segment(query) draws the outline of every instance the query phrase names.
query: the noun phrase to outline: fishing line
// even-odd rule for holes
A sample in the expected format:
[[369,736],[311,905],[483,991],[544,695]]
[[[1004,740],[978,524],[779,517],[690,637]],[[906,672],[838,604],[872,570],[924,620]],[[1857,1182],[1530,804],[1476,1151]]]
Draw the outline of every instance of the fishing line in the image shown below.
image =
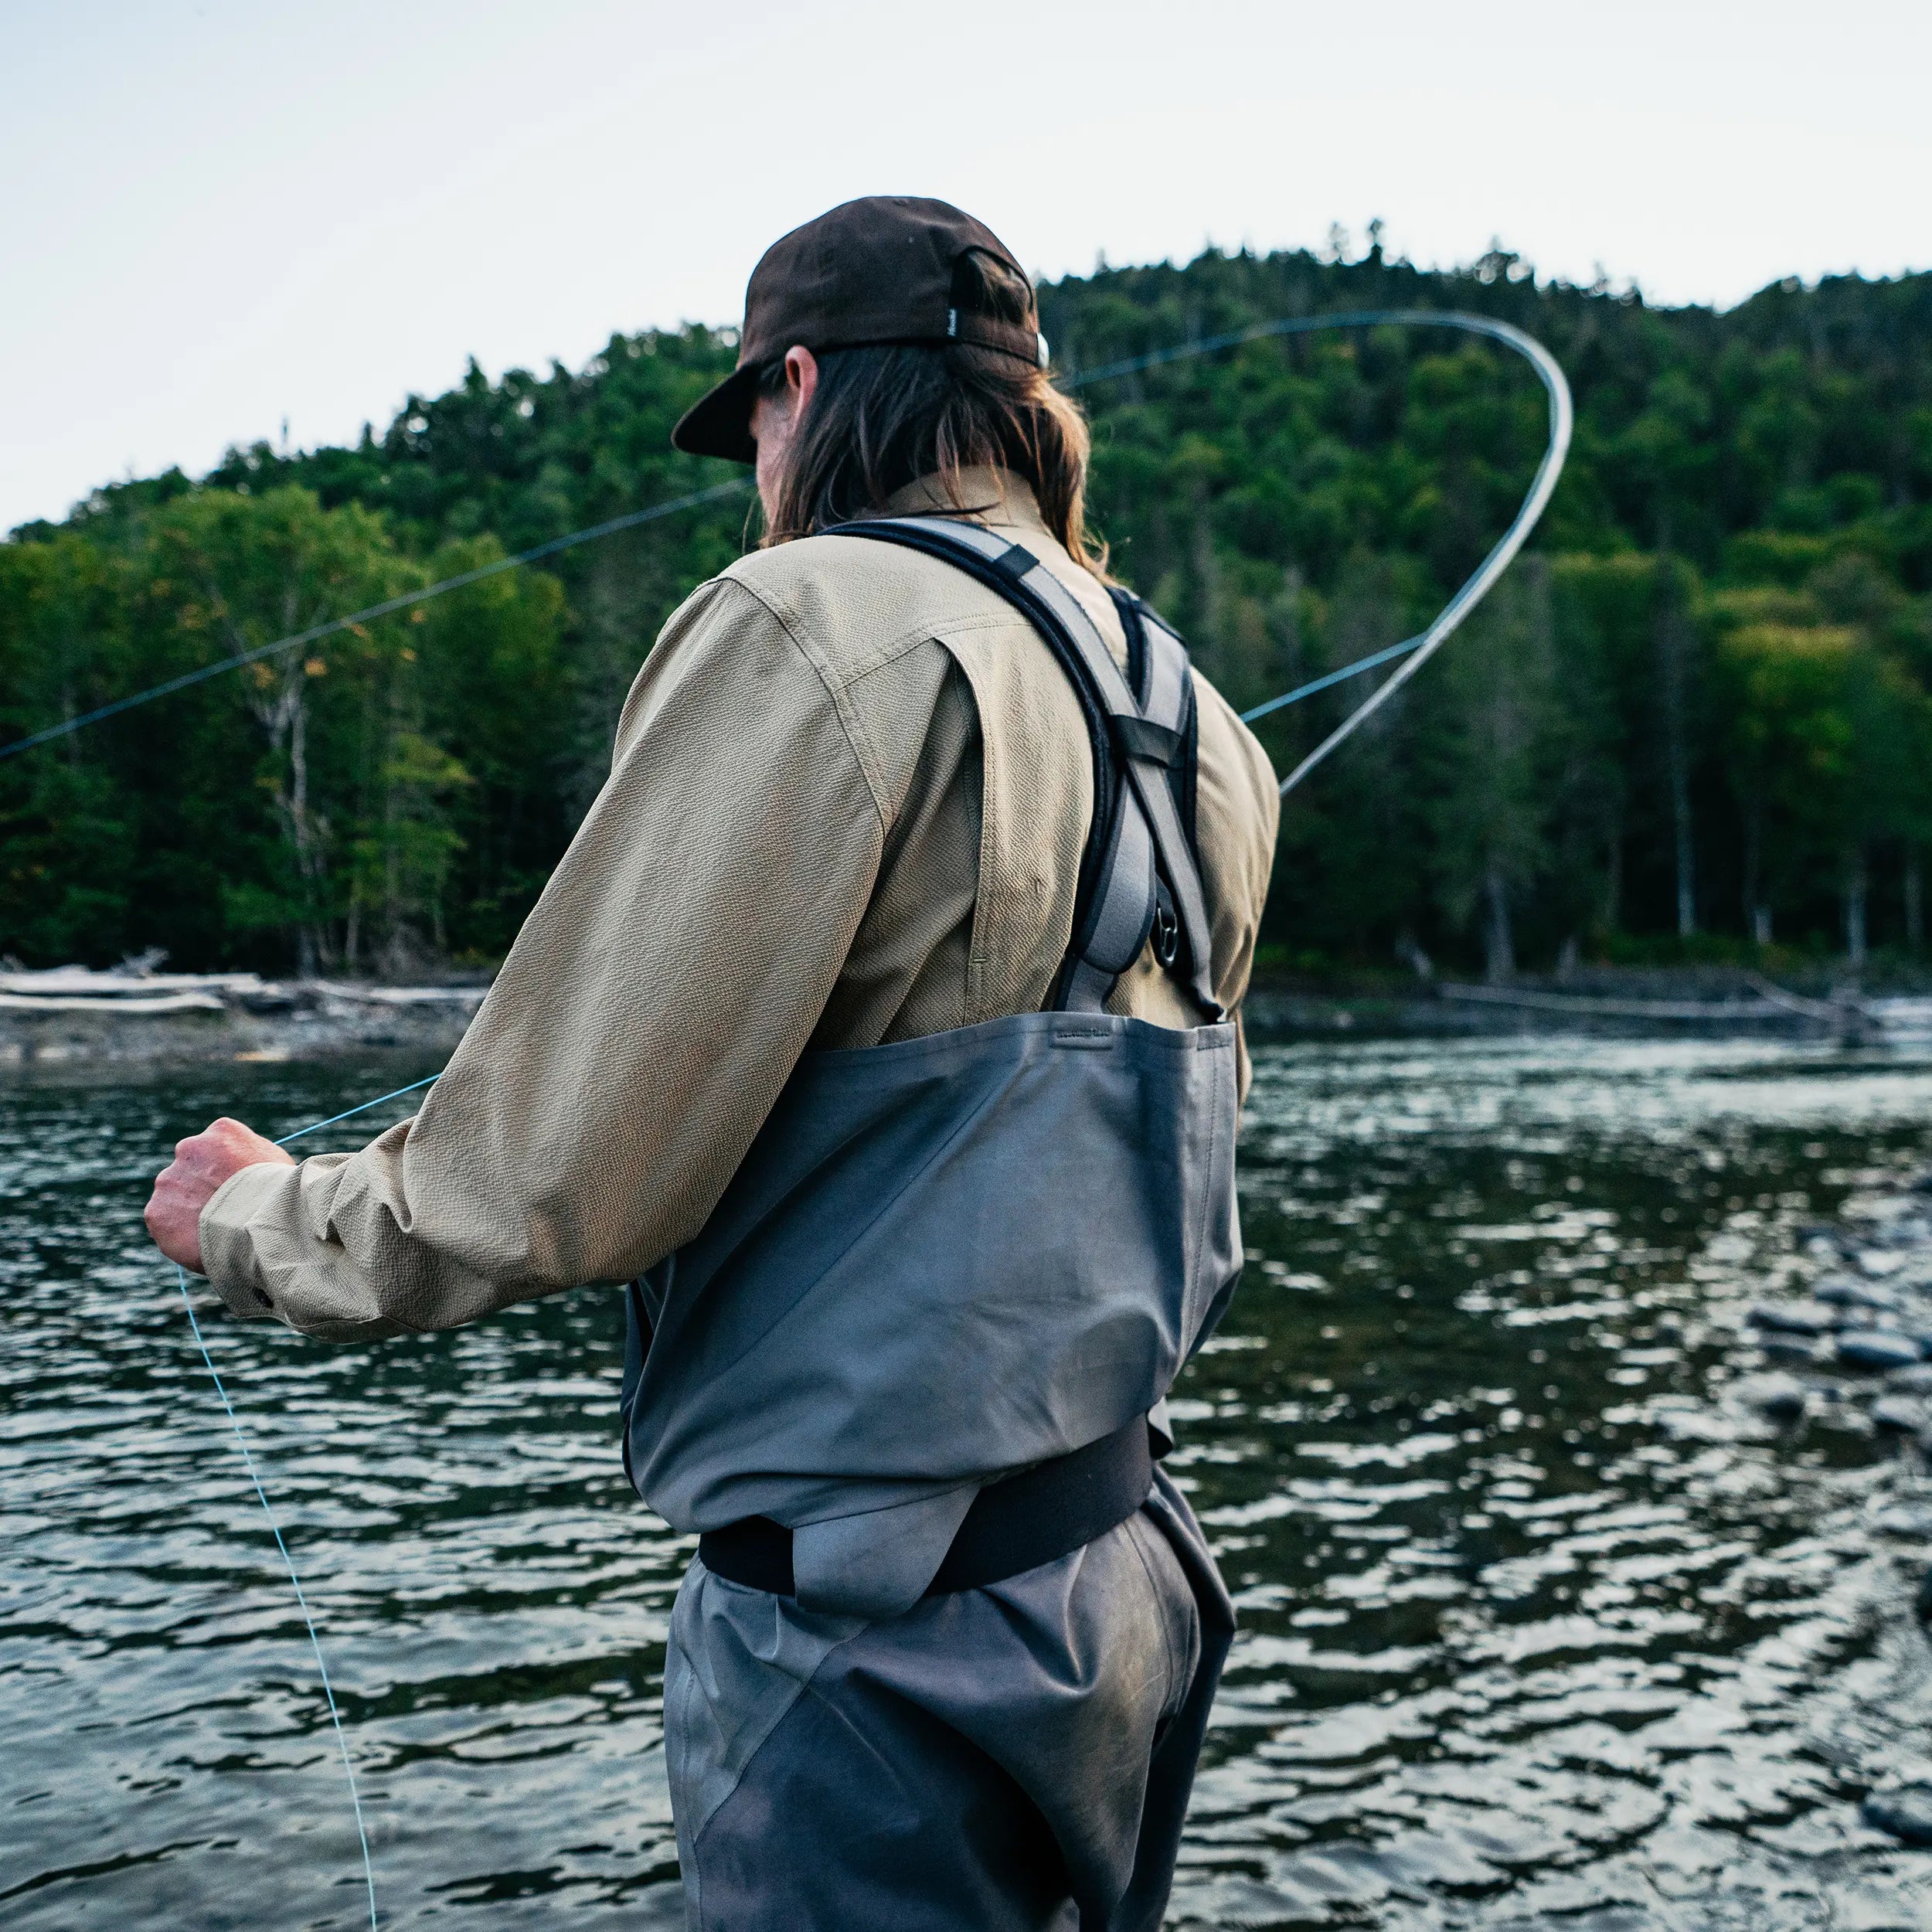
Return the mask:
[[[196,1314],[185,1268],[176,1264],[178,1285],[192,1335],[226,1413],[235,1441],[286,1570],[311,1645],[330,1719],[335,1735],[350,1794],[364,1872],[372,1932],[377,1932],[378,1920],[371,1855],[354,1767],[314,1617],[308,1605],[300,1578],[232,1401],[219,1375]],[[281,1136],[274,1144],[281,1146],[430,1085],[440,1076],[434,1074]]]
[[1423,640],[1420,634],[1314,679],[1240,714],[1242,722],[1250,723],[1354,676],[1366,672],[1418,648]]
[[[1534,338],[1508,324],[1461,311],[1368,311],[1285,318],[1107,364],[1070,376],[1063,386],[1070,389],[1259,340],[1329,330],[1383,326],[1447,327],[1499,342],[1530,361],[1548,393],[1549,430],[1546,451],[1512,525],[1425,631],[1304,684],[1243,714],[1250,723],[1400,657],[1407,661],[1300,761],[1280,786],[1284,796],[1407,682],[1468,616],[1508,566],[1541,516],[1562,470],[1573,430],[1573,413],[1569,386],[1553,356]],[[594,526],[179,676],[0,747],[2,760],[233,669],[303,645],[590,541],[743,492],[749,481],[733,480]],[[353,1766],[316,1629],[296,1570],[234,1410],[195,1315],[185,1270],[177,1267],[178,1281],[189,1324],[283,1559],[310,1638],[350,1791],[368,1893],[372,1932],[378,1925],[372,1861]],[[295,1131],[277,1145],[304,1137],[433,1083],[434,1074]]]
[[301,1581],[234,1408],[220,1377],[196,1318],[185,1269],[176,1264],[178,1284],[192,1334],[227,1417],[233,1437],[284,1565],[311,1641],[330,1719],[336,1736],[352,1801],[364,1871],[372,1932],[377,1932],[378,1919],[370,1851],[353,1767],[313,1615],[308,1607]]
[[[1109,363],[1063,378],[1061,386],[1069,390],[1260,340],[1332,330],[1391,326],[1451,328],[1497,341],[1529,359],[1549,393],[1549,446],[1516,517],[1500,540],[1425,634],[1371,655],[1243,713],[1250,723],[1410,651],[1417,655],[1300,764],[1280,787],[1284,795],[1415,673],[1475,608],[1507,566],[1539,519],[1560,475],[1570,439],[1573,410],[1567,383],[1554,358],[1536,338],[1508,324],[1461,311],[1403,310],[1344,311],[1283,318]],[[0,761],[234,669],[289,651],[587,543],[737,494],[752,487],[750,479],[732,479],[580,530],[265,645],[243,651],[0,747]]]
[[1429,627],[1398,668],[1295,766],[1278,787],[1284,796],[1413,679],[1493,587],[1537,523],[1555,488],[1566,459],[1573,427],[1573,407],[1568,383],[1552,353],[1536,338],[1506,323],[1461,312],[1410,311],[1368,312],[1339,317],[1297,318],[1261,326],[1227,339],[1236,342],[1299,332],[1317,327],[1360,327],[1389,324],[1447,327],[1487,337],[1513,349],[1530,362],[1548,394],[1549,436],[1546,451],[1513,522]]
[[1545,453],[1515,519],[1497,543],[1423,633],[1296,688],[1241,715],[1250,723],[1347,679],[1410,653],[1408,661],[1302,760],[1279,784],[1284,797],[1413,676],[1468,617],[1506,569],[1541,517],[1563,470],[1573,428],[1573,404],[1566,379],[1553,354],[1534,337],[1508,323],[1464,311],[1417,310],[1338,311],[1278,319],[1083,371],[1063,383],[1068,389],[1261,340],[1327,331],[1389,326],[1449,328],[1495,341],[1529,360],[1547,393],[1549,430]]
[[319,641],[356,624],[373,621],[502,573],[533,563],[585,543],[637,527],[672,514],[742,492],[752,486],[748,479],[735,478],[713,487],[668,500],[547,541],[542,544],[262,645],[247,649],[0,747],[0,761],[66,736],[80,729],[209,679],[227,672]]
[[274,1145],[283,1145],[377,1107],[383,1103],[419,1090],[434,1083],[441,1076],[438,1073],[359,1104],[328,1118],[308,1125],[278,1139]]

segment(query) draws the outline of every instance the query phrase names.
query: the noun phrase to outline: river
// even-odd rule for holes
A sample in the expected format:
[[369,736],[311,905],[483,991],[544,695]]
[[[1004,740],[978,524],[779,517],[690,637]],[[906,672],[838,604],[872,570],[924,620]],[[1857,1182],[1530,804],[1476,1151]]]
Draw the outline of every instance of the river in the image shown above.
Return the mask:
[[[1910,1604],[1932,1552],[1932,1494],[1916,1448],[1875,1431],[1857,1403],[1826,1403],[1781,1430],[1739,1399],[1749,1302],[1817,1274],[1827,1225],[1900,1188],[1932,1155],[1932,1056],[1911,1050],[1545,1039],[1262,1046],[1243,1150],[1247,1275],[1226,1327],[1182,1381],[1177,1471],[1216,1545],[1243,1620],[1198,1788],[1171,1923],[1190,1927],[1879,1931],[1932,1924],[1932,1853],[1904,1849],[1859,1821],[1869,1786],[1932,1771],[1932,1656]],[[12,1930],[352,1927],[367,1920],[352,1823],[308,1641],[175,1294],[139,1226],[146,1182],[174,1138],[227,1111],[277,1133],[429,1070],[393,1060],[211,1070],[131,1083],[15,1079],[0,1095],[0,1917]],[[364,1793],[385,1925],[646,1929],[681,1923],[658,1705],[666,1618],[687,1548],[635,1503],[617,1466],[617,1300],[583,1292],[447,1335],[332,1349],[270,1326],[206,1321],[316,1609]]]

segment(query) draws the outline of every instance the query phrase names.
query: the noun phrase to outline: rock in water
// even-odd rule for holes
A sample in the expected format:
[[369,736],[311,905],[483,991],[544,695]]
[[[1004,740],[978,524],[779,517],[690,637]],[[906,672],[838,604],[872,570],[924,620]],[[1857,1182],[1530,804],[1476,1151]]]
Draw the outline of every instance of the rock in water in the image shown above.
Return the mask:
[[1745,1378],[1736,1386],[1739,1396],[1752,1408],[1774,1420],[1785,1422],[1796,1420],[1803,1414],[1808,1402],[1805,1389],[1793,1376],[1774,1372]]
[[1932,1411],[1923,1400],[1908,1396],[1887,1395],[1872,1403],[1870,1413],[1872,1422],[1878,1428],[1915,1436],[1932,1425]]
[[1922,1353],[1917,1343],[1905,1335],[1892,1331],[1866,1329],[1843,1332],[1838,1337],[1835,1351],[1838,1361],[1847,1366],[1872,1369],[1893,1369],[1920,1361]]
[[1866,1823],[1907,1844],[1932,1846],[1932,1784],[1917,1782],[1869,1794],[1861,1805],[1861,1816]]
[[1896,1306],[1896,1297],[1849,1277],[1835,1277],[1815,1284],[1811,1291],[1812,1298],[1818,1302],[1842,1308],[1885,1309]]
[[1775,1332],[1808,1335],[1824,1334],[1835,1328],[1842,1318],[1838,1310],[1815,1301],[1782,1304],[1756,1304],[1750,1310],[1747,1319],[1753,1326]]

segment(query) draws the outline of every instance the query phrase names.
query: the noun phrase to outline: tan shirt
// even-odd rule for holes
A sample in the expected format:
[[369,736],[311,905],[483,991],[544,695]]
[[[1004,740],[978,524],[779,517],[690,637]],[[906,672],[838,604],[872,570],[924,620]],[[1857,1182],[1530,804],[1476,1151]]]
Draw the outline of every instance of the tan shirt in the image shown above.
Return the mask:
[[[1092,796],[1090,752],[1077,700],[1047,648],[1012,607],[951,565],[896,546],[821,536],[751,554],[698,589],[669,621],[631,688],[618,726],[611,776],[521,931],[485,1002],[420,1112],[357,1152],[242,1169],[209,1201],[199,1225],[205,1267],[230,1309],[339,1340],[445,1328],[578,1284],[630,1279],[696,1233],[718,1201],[804,1050],[871,1046],[1040,1008],[1067,947]],[[1233,1012],[1245,992],[1277,831],[1277,795],[1267,755],[1216,692],[1199,679],[1199,827],[1218,997]],[[1047,535],[1023,484],[968,471],[967,500],[1037,553],[1092,613],[1124,661],[1119,624],[1102,586]],[[1176,1027],[1195,1022],[1189,1004],[1148,954],[1117,986],[1111,1009]],[[887,507],[901,513],[932,501],[918,485]]]

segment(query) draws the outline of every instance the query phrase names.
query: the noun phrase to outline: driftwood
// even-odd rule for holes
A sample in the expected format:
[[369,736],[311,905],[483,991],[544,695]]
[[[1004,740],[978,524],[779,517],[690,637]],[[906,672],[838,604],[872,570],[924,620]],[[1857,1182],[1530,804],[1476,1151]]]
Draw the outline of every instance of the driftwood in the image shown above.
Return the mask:
[[325,980],[266,981],[256,973],[172,974],[148,970],[141,961],[121,968],[97,971],[76,964],[39,971],[0,969],[0,1012],[87,1014],[110,1019],[189,1012],[240,1011],[260,1013],[329,1008],[332,1005],[473,1009],[487,989],[478,985],[396,987]]
[[363,1048],[404,1048],[445,1054],[454,1047],[488,988],[481,984],[396,987],[318,979],[268,980],[253,972],[192,974],[158,971],[159,955],[152,954],[104,972],[73,964],[36,972],[0,962],[0,1068],[66,1062],[137,1063],[148,1060],[274,1060]]
[[1445,982],[1437,987],[1439,998],[1465,1003],[1492,1005],[1585,1017],[1609,1017],[1729,1022],[1772,1020],[1787,1024],[1794,1015],[1791,1008],[1760,998],[1712,1001],[1651,1000],[1558,993],[1501,985],[1464,985]]
[[1913,1026],[1923,1022],[1919,1012],[1891,1013],[1890,1007],[1917,1009],[1922,1002],[1866,1002],[1849,993],[1826,1002],[1794,995],[1756,975],[1751,975],[1746,996],[1713,1000],[1629,998],[1502,985],[1482,985],[1441,982],[1435,988],[1439,998],[1467,1004],[1496,1006],[1581,1019],[1606,1018],[1663,1022],[1690,1022],[1726,1026],[1770,1024],[1788,1027],[1795,1021],[1848,1036],[1867,1037],[1883,1031],[1889,1020]]

